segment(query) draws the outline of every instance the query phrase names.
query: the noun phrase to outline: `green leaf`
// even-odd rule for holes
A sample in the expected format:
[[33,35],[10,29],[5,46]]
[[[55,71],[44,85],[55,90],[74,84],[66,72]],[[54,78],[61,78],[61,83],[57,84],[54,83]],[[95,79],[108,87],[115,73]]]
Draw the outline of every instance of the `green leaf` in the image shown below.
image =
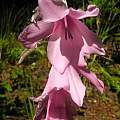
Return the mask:
[[9,92],[13,91],[12,90],[12,89],[11,85],[7,82],[6,81],[2,83],[2,87],[8,91]]

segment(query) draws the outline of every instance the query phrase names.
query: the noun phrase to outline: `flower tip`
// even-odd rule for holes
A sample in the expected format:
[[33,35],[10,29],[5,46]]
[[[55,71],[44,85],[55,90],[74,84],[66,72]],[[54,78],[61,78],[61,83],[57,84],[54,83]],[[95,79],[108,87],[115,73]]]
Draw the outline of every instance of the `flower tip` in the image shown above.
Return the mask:
[[21,33],[18,37],[18,40],[21,40],[22,41]]
[[96,5],[88,5],[87,10],[91,12],[93,11],[94,12],[94,16],[98,16],[99,12],[99,7],[98,9]]
[[29,97],[29,99],[36,103],[37,103],[42,100],[41,96],[37,97]]
[[104,91],[104,83],[103,82],[99,80],[100,84],[99,88],[98,86],[98,89],[102,95]]
[[96,8],[96,16],[98,16],[100,11],[99,8]]
[[106,53],[104,49],[105,48],[101,48],[101,52],[102,50],[101,55],[105,55]]
[[35,102],[37,102],[35,97],[29,97],[29,99]]
[[104,93],[104,89],[103,87],[100,91],[101,95],[102,94]]
[[92,5],[88,5],[87,10],[91,11],[92,10],[98,7],[95,6],[97,5],[94,5],[90,4]]

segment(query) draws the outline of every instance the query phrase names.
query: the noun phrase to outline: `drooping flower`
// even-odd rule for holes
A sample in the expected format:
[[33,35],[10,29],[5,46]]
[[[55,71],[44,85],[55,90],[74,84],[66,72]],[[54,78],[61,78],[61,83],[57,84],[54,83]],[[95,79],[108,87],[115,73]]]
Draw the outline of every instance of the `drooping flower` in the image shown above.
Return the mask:
[[38,106],[34,120],[40,120],[42,117],[43,109],[47,109],[46,120],[68,120],[72,119],[73,112],[72,109],[67,109],[70,104],[74,109],[77,106],[82,106],[85,93],[85,87],[82,83],[79,77],[79,74],[84,76],[90,80],[93,85],[95,85],[100,92],[103,92],[104,86],[103,82],[97,78],[95,74],[85,69],[87,65],[85,58],[89,58],[91,54],[95,53],[99,55],[104,55],[105,52],[101,44],[98,40],[96,34],[89,30],[80,20],[84,18],[97,16],[100,10],[94,5],[89,5],[86,11],[80,10],[76,10],[72,8],[67,8],[66,4],[61,0],[38,0],[38,7],[40,14],[41,19],[27,26],[20,35],[19,38],[27,48],[33,48],[37,46],[38,41],[46,37],[49,37],[48,44],[47,52],[48,54],[48,58],[52,66],[49,76],[48,81],[42,95],[33,100],[39,103],[43,102],[42,106],[38,105]]
[[[85,87],[81,81],[78,73],[70,64],[69,67],[67,67],[64,73],[64,74],[59,73],[53,66],[51,69],[49,75],[48,81],[44,90],[41,96],[33,99],[36,103],[37,102],[40,100],[41,100],[40,103],[41,102],[47,99],[45,98],[49,98],[48,100],[47,111],[46,120],[54,120],[56,118],[60,120],[62,119],[65,120],[70,120],[70,117],[72,120],[72,114],[74,114],[74,109],[78,106],[82,106],[83,100],[83,98],[85,94]],[[42,109],[44,107],[42,107],[37,110],[37,111],[41,109],[41,112],[38,112],[39,114],[40,115],[36,114],[35,119],[36,120],[38,120],[38,118],[41,118],[43,114]],[[71,106],[73,107],[70,107]]]

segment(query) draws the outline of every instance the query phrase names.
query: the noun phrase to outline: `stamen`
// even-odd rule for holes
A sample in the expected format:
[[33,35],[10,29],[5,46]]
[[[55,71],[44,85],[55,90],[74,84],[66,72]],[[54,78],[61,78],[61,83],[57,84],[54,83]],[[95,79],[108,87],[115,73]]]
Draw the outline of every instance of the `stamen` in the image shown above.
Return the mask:
[[73,39],[73,37],[71,33],[68,28],[65,28],[65,37],[66,41],[69,37],[69,39]]
[[69,28],[68,30],[68,28],[67,17],[64,18],[65,31],[65,37],[66,41],[69,37],[69,39],[73,39],[72,33],[71,35]]
[[70,39],[73,39],[73,37],[71,33],[69,32],[68,31],[68,35]]
[[65,38],[67,41],[67,28],[65,28]]
[[65,27],[66,29],[68,27],[67,20],[66,16],[64,19]]

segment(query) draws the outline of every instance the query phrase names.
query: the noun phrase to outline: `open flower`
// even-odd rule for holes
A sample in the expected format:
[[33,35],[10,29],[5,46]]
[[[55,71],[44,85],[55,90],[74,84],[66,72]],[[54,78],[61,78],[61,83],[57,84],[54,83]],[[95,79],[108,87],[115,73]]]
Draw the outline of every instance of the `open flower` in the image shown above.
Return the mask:
[[[66,68],[66,69],[64,73],[62,74],[57,71],[53,66],[51,69],[49,75],[48,81],[44,90],[41,96],[40,96],[36,98],[32,98],[35,102],[42,103],[42,105],[40,108],[38,103],[38,105],[37,112],[36,110],[35,120],[40,120],[41,117],[42,119],[44,109],[48,108],[47,109],[47,111],[46,120],[56,120],[54,119],[63,120],[71,120],[73,115],[75,115],[75,110],[78,106],[82,106],[83,102],[83,99],[85,95],[85,87],[80,79],[78,72],[70,65]],[[45,103],[48,102],[48,104]]]
[[96,34],[89,30],[79,19],[84,19],[82,18],[97,16],[99,12],[99,9],[94,5],[89,5],[87,9],[87,11],[77,10],[70,8],[68,9],[64,3],[60,5],[60,2],[56,2],[56,0],[40,0],[38,1],[39,5],[39,10],[42,17],[42,21],[37,21],[37,23],[32,23],[26,27],[20,35],[19,38],[27,48],[31,48],[36,47],[38,41],[43,39],[44,38],[49,36],[50,37],[48,43],[48,57],[51,63],[54,67],[56,67],[59,72],[63,73],[65,69],[69,63],[73,64],[77,64],[80,66],[85,66],[86,64],[84,57],[89,57],[91,53],[96,53],[100,55],[104,55],[105,53],[100,42],[97,39],[97,38]]
[[[101,44],[98,40],[96,34],[89,30],[80,20],[84,18],[97,16],[99,13],[99,9],[94,5],[89,5],[86,11],[80,10],[76,10],[72,8],[68,8],[65,3],[61,0],[38,0],[38,8],[40,12],[40,17],[41,17],[40,21],[36,21],[35,23],[32,23],[26,27],[20,35],[19,38],[27,48],[33,48],[37,46],[38,41],[46,37],[49,37],[47,51],[49,60],[52,65],[47,84],[43,92],[42,96],[33,99],[39,103],[39,101],[47,101],[47,104],[42,104],[42,106],[38,108],[35,116],[35,120],[40,120],[43,109],[47,108],[46,120],[70,120],[70,116],[73,111],[66,107],[70,104],[74,107],[78,106],[82,106],[85,93],[85,87],[82,83],[79,77],[79,74],[84,76],[90,80],[93,85],[95,85],[100,92],[103,92],[104,86],[103,82],[98,79],[95,74],[85,69],[87,65],[85,58],[89,58],[91,54],[95,53],[99,55],[104,55],[105,52]],[[56,113],[54,109],[59,112]]]

